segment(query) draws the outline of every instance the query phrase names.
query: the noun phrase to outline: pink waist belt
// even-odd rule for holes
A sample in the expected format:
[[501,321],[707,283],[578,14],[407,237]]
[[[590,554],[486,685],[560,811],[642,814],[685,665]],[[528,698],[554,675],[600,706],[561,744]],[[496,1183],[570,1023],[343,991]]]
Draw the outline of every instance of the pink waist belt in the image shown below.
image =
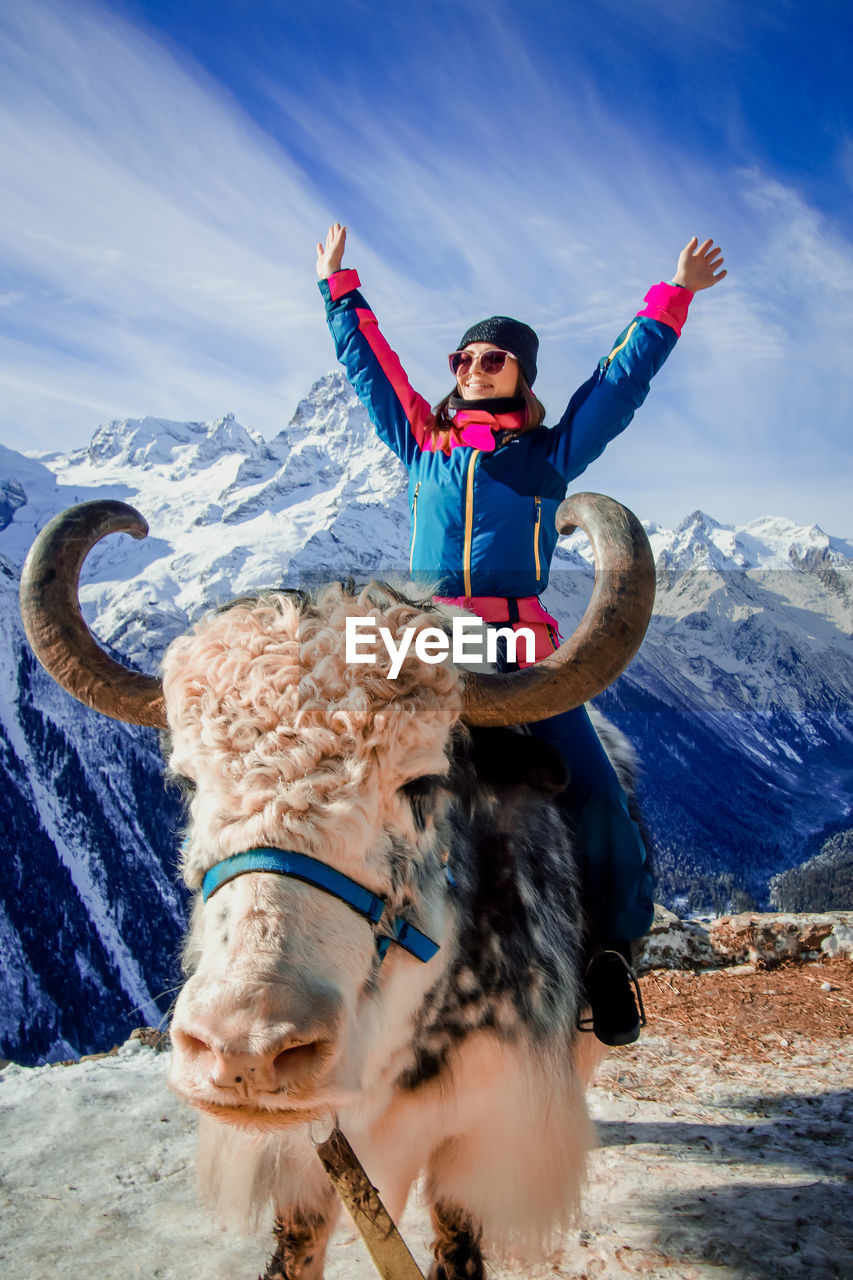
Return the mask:
[[474,613],[489,623],[510,623],[515,630],[523,626],[532,629],[535,637],[536,661],[540,660],[560,646],[562,639],[556,619],[546,611],[538,596],[519,598],[514,600],[518,612],[517,619],[511,618],[510,601],[504,597],[447,597],[435,596],[436,601],[462,608]]

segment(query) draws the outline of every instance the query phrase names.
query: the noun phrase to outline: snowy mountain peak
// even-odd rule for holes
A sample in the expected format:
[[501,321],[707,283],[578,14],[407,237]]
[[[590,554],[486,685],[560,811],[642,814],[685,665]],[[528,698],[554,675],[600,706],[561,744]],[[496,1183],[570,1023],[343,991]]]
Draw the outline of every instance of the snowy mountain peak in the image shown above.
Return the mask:
[[292,443],[308,436],[337,456],[344,454],[353,456],[367,447],[370,453],[387,449],[375,439],[371,425],[364,410],[342,371],[333,370],[314,382],[306,398],[300,401],[284,434]]
[[714,569],[720,571],[733,568],[743,569],[751,566],[733,527],[721,524],[700,510],[696,510],[678,525],[674,531],[667,531],[655,526],[647,529],[658,568],[663,570]]
[[831,538],[816,524],[804,526],[783,517],[763,516],[738,527],[718,522],[702,511],[695,511],[670,532],[649,521],[645,525],[659,569],[667,571],[705,569],[721,572],[735,570],[776,570],[796,568],[812,571],[821,563],[834,568],[853,568],[853,544],[842,539]]
[[348,408],[353,404],[358,404],[357,398],[342,370],[331,370],[313,383],[307,395],[298,404],[290,424],[291,429],[303,428],[312,423],[319,417],[323,423],[323,430],[336,425],[339,431],[343,425],[339,419],[332,420],[327,411],[341,407]]
[[227,453],[252,454],[265,447],[261,436],[241,426],[231,413],[213,422],[178,422],[156,418],[112,420],[97,430],[86,453],[90,464],[117,463],[147,469],[156,465],[182,463],[184,471],[194,465],[210,463]]
[[827,536],[817,524],[801,526],[784,517],[774,516],[764,516],[747,523],[744,527],[745,531],[770,543],[807,539],[811,541],[817,540],[827,542]]
[[693,531],[703,534],[708,534],[723,527],[712,517],[697,508],[681,522],[675,532],[680,533]]
[[[777,569],[794,567],[804,567],[807,558],[812,562],[831,553],[830,539],[818,525],[803,526],[785,518],[766,516],[746,524],[740,534],[740,541],[760,567]],[[839,543],[837,547],[843,561],[846,557],[842,549],[843,544]]]

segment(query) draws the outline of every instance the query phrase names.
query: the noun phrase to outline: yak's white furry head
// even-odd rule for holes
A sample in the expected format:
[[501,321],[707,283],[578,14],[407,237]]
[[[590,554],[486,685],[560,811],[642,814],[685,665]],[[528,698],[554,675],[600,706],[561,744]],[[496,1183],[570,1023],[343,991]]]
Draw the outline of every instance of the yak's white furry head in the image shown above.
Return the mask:
[[389,679],[390,660],[384,646],[377,645],[373,665],[345,661],[345,617],[372,617],[398,641],[404,629],[434,627],[442,615],[370,585],[353,598],[337,583],[322,588],[309,603],[291,593],[272,594],[206,618],[191,634],[172,643],[164,659],[163,678],[172,742],[170,770],[194,783],[193,828],[185,859],[186,879],[195,888],[210,864],[238,850],[270,844],[308,850],[321,857],[350,847],[360,860],[366,839],[382,820],[383,810],[403,783],[417,776],[447,771],[446,744],[461,707],[460,675],[451,663],[425,664],[410,649],[395,680]]

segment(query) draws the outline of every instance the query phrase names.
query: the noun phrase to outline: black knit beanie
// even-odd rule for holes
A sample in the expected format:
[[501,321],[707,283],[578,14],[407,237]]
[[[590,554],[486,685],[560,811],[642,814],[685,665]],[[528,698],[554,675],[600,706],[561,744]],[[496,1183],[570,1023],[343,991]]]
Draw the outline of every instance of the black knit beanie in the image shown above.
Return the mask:
[[528,386],[532,386],[537,374],[537,356],[539,343],[538,336],[532,328],[524,323],[505,316],[493,316],[470,327],[463,336],[458,346],[460,350],[474,342],[490,342],[516,356]]

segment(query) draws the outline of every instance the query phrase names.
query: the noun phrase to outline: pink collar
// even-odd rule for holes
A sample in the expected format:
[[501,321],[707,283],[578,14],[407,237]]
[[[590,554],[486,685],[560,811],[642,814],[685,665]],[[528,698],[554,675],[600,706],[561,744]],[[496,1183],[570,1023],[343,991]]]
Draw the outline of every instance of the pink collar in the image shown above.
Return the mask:
[[[458,410],[454,418],[454,427],[450,441],[450,450],[457,447],[464,446],[489,452],[494,451],[495,447],[494,433],[503,430],[519,430],[523,421],[523,413],[518,411],[494,415],[483,409]],[[432,451],[437,447],[434,439],[428,439],[423,446],[426,451]]]

